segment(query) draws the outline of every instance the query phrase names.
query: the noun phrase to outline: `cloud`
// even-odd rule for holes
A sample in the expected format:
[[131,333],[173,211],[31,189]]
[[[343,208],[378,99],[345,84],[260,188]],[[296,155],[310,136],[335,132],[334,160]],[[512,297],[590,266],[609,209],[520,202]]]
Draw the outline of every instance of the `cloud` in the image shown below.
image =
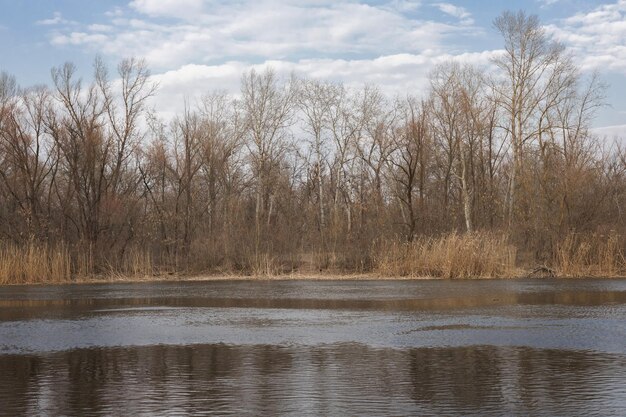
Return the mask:
[[235,95],[239,93],[241,74],[253,68],[258,71],[271,67],[280,77],[287,78],[291,73],[297,76],[342,83],[348,87],[359,88],[366,84],[375,84],[389,96],[410,94],[418,96],[425,94],[428,87],[428,74],[436,64],[452,60],[484,66],[489,65],[490,59],[501,51],[487,51],[476,53],[467,53],[459,55],[427,53],[419,54],[404,54],[386,55],[369,59],[303,59],[295,61],[269,60],[256,64],[239,61],[232,61],[217,65],[208,65],[190,64],[153,76],[151,80],[159,84],[159,89],[152,103],[162,117],[169,118],[178,112],[185,101],[192,102],[210,91],[220,90]]
[[121,7],[117,6],[112,9],[106,12],[105,11],[105,16],[113,18],[122,16],[124,13],[123,9]]
[[434,5],[442,12],[451,16],[458,18],[462,24],[471,25],[474,23],[472,16],[465,8],[448,3],[435,3]]
[[[154,101],[161,114],[170,115],[179,111],[183,101],[215,89],[237,94],[242,71],[270,66],[285,76],[292,72],[305,76],[340,82],[352,87],[374,82],[389,94],[420,94],[426,90],[428,74],[437,63],[453,59],[485,66],[498,51],[469,51],[464,47],[472,37],[479,43],[486,32],[476,26],[471,12],[452,0],[375,0],[127,0],[126,6],[114,6],[96,20],[79,23],[67,21],[59,12],[37,24],[49,26],[48,38],[51,44],[99,54],[111,61],[130,56],[145,57],[161,87]],[[612,0],[615,2],[557,21],[545,27],[548,34],[565,43],[578,57],[578,64],[585,70],[600,68],[626,74],[626,0]],[[543,7],[572,1],[568,0],[534,0]]]
[[392,9],[402,12],[412,12],[418,10],[422,5],[421,1],[403,0],[393,0],[387,5]]
[[390,0],[375,5],[351,1],[339,2],[328,0],[256,0],[243,0],[236,2],[221,0],[133,0],[124,12],[117,9],[109,13],[110,21],[105,25],[88,25],[80,29],[57,30],[50,37],[54,45],[72,44],[115,57],[134,55],[145,57],[151,66],[164,70],[190,63],[203,64],[245,59],[260,62],[269,59],[298,59],[304,56],[333,58],[338,57],[371,57],[385,54],[416,53],[428,50],[446,52],[445,39],[456,34],[474,35],[478,29],[466,26],[470,23],[470,15],[461,8],[448,10],[463,20],[461,25],[414,18],[421,5],[420,1]]
[[97,44],[104,44],[108,39],[106,35],[100,34],[96,34],[80,32],[73,32],[67,35],[61,35],[53,36],[51,40],[52,44],[60,46],[67,45],[81,45],[86,43]]
[[468,11],[448,3],[438,3],[437,8],[456,19],[452,22],[442,22],[424,18],[422,0],[384,0],[376,2],[316,0],[131,0],[126,7],[113,9],[106,13],[104,21],[86,23],[80,27],[56,28],[49,36],[54,46],[73,46],[114,59],[129,56],[144,57],[154,72],[153,79],[161,87],[152,102],[161,115],[168,117],[178,112],[185,100],[192,100],[212,90],[225,90],[232,94],[238,94],[241,74],[251,68],[263,69],[269,66],[285,77],[292,73],[305,77],[340,82],[352,87],[375,84],[388,94],[420,94],[426,90],[428,74],[437,63],[453,59],[485,65],[494,52],[458,53],[450,39],[459,35],[466,37],[479,34]]
[[92,24],[87,27],[90,32],[112,32],[114,29],[114,27],[110,25],[94,24]]
[[206,2],[202,0],[134,0],[130,2],[130,7],[141,13],[151,16],[163,17],[192,18],[202,14]]
[[582,68],[586,70],[600,68],[617,72],[626,73],[626,0],[619,0],[614,3],[600,6],[587,13],[579,13],[560,21],[556,24],[547,25],[546,29],[548,33],[558,40],[566,44],[576,55]]
[[622,125],[615,125],[609,126],[599,127],[592,129],[593,133],[594,133],[600,137],[609,138],[607,139],[619,138],[623,141],[626,141],[626,124]]
[[41,20],[35,22],[36,25],[50,26],[57,25],[65,25],[76,24],[76,22],[64,19],[61,12],[54,12],[52,18]]
[[561,1],[562,0],[535,0],[540,3],[542,8],[548,7],[553,5]]

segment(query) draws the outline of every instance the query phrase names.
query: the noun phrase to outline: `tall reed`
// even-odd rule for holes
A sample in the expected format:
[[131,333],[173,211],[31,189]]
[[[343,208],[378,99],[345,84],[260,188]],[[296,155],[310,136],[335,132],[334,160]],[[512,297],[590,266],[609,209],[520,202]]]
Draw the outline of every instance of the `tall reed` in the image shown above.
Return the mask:
[[587,234],[569,233],[558,246],[555,255],[555,266],[559,275],[573,277],[626,276],[626,242],[623,236],[616,233],[603,234],[591,233]]
[[107,276],[120,278],[133,277],[147,277],[155,275],[155,269],[152,255],[149,250],[137,247],[131,247],[124,251],[122,256],[113,257],[112,259],[105,259],[104,275]]
[[71,274],[71,262],[68,249],[63,245],[55,247],[51,247],[46,244],[40,244],[30,243],[24,246],[19,246],[12,244],[4,244],[0,246],[0,284],[7,284],[37,283],[52,282],[58,282],[69,281]]
[[382,275],[387,276],[429,277],[456,278],[468,278],[509,277],[517,274],[515,267],[516,249],[508,243],[505,236],[487,233],[458,234],[454,233],[436,238],[420,238],[412,242],[390,241],[384,241],[374,247],[374,257],[375,271]]
[[276,258],[266,253],[259,253],[251,256],[250,267],[251,273],[253,276],[268,277],[272,277],[280,274],[281,270],[281,266]]

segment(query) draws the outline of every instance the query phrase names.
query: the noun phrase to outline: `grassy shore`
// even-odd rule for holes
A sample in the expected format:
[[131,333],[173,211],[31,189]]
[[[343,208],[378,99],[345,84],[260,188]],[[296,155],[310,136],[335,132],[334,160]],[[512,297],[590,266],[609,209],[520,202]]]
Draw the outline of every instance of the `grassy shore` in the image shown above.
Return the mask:
[[[368,266],[358,271],[347,268],[318,268],[303,261],[298,264],[284,265],[272,257],[266,257],[261,269],[252,261],[250,267],[236,270],[222,268],[211,271],[178,271],[174,268],[163,268],[156,265],[149,254],[132,250],[115,266],[111,263],[100,269],[95,268],[92,253],[73,253],[66,247],[49,247],[44,245],[0,246],[0,285],[22,284],[89,283],[116,282],[226,280],[295,280],[299,279],[326,280],[423,279],[496,279],[534,277],[591,278],[604,277],[626,277],[626,257],[618,236],[567,236],[558,246],[550,263],[521,262],[517,249],[504,235],[488,233],[468,234],[451,234],[433,238],[422,238],[411,241],[388,241],[374,242],[370,248]],[[302,259],[313,258],[308,254],[303,254]]]
[[[222,281],[295,281],[299,280],[322,281],[363,281],[396,280],[416,281],[425,280],[441,280],[452,279],[432,276],[388,276],[375,273],[352,274],[346,273],[288,273],[290,274],[267,275],[206,274],[196,275],[180,275],[176,274],[168,275],[133,276],[103,276],[75,277],[66,281],[3,284],[7,285],[37,285],[90,284],[121,283],[148,283],[171,282],[199,282]],[[568,279],[597,279],[601,278],[614,279],[626,279],[626,275],[603,276],[599,275],[589,276],[570,276],[557,274],[553,275],[545,273],[538,274],[534,273],[535,269],[520,269],[520,274],[504,277],[480,277],[470,278],[474,280],[509,279],[541,278]]]

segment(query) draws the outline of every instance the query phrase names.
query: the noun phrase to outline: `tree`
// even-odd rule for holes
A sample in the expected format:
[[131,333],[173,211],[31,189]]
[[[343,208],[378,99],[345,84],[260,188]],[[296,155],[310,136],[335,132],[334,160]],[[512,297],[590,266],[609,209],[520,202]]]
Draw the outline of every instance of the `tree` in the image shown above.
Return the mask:
[[58,107],[57,114],[48,122],[48,127],[59,153],[64,179],[55,186],[65,218],[77,233],[79,241],[85,242],[99,256],[106,256],[108,251],[119,245],[119,256],[123,256],[125,248],[133,233],[132,222],[137,201],[135,195],[140,179],[132,157],[142,137],[139,128],[139,119],[144,114],[146,101],[153,93],[155,87],[149,81],[149,73],[144,62],[131,59],[122,61],[118,67],[119,89],[117,94],[102,62],[97,58],[95,64],[95,80],[87,89],[83,88],[81,80],[76,78],[76,67],[69,63],[52,70],[52,75]]
[[252,173],[255,185],[255,252],[258,256],[261,252],[266,229],[270,224],[275,208],[275,201],[274,188],[272,184],[281,169],[281,163],[288,149],[286,128],[292,123],[293,112],[296,95],[296,86],[294,77],[284,84],[280,84],[275,72],[271,68],[260,74],[253,70],[243,75],[241,89],[242,96],[241,104],[245,120],[246,144],[250,154]]
[[49,230],[50,195],[46,192],[54,179],[57,167],[57,151],[54,144],[46,133],[46,123],[51,111],[51,103],[49,91],[43,87],[35,87],[22,92],[19,97],[19,101],[15,107],[10,113],[0,129],[0,149],[4,156],[4,165],[0,175],[6,188],[19,208],[19,212],[25,224],[25,234],[29,241],[38,238],[47,239]]
[[328,158],[330,153],[329,144],[330,138],[328,133],[331,129],[331,109],[337,105],[342,93],[340,87],[330,83],[326,83],[314,80],[304,80],[299,91],[298,100],[298,108],[303,114],[305,130],[312,136],[309,145],[313,157],[312,170],[316,185],[318,213],[318,226],[322,251],[326,250],[326,212],[324,191],[326,174],[325,169],[329,163]]
[[418,233],[418,227],[423,220],[424,216],[420,211],[424,211],[427,177],[430,164],[432,140],[429,129],[428,110],[424,102],[419,102],[413,99],[409,98],[403,108],[405,113],[402,118],[403,124],[399,127],[399,131],[394,137],[394,151],[389,160],[392,167],[392,175],[398,187],[397,195],[401,205],[401,211],[406,230],[406,240],[412,242]]
[[494,85],[494,89],[505,118],[502,128],[506,131],[510,141],[513,154],[513,160],[510,173],[508,203],[508,214],[509,228],[513,224],[521,180],[525,146],[551,127],[545,124],[545,115],[568,94],[569,88],[576,79],[576,73],[571,56],[567,54],[563,45],[549,39],[537,16],[520,11],[515,13],[507,11],[494,20],[494,25],[504,38],[505,44],[505,53],[495,58],[493,62],[502,71],[499,78],[500,82]]

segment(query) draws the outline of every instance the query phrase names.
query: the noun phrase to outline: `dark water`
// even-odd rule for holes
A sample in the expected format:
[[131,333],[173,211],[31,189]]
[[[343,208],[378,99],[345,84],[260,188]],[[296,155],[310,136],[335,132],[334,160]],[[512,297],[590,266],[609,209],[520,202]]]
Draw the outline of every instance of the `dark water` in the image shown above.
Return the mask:
[[523,281],[343,281],[226,282],[0,287],[0,415],[333,415],[626,416],[626,280],[589,280],[579,281],[531,280]]

